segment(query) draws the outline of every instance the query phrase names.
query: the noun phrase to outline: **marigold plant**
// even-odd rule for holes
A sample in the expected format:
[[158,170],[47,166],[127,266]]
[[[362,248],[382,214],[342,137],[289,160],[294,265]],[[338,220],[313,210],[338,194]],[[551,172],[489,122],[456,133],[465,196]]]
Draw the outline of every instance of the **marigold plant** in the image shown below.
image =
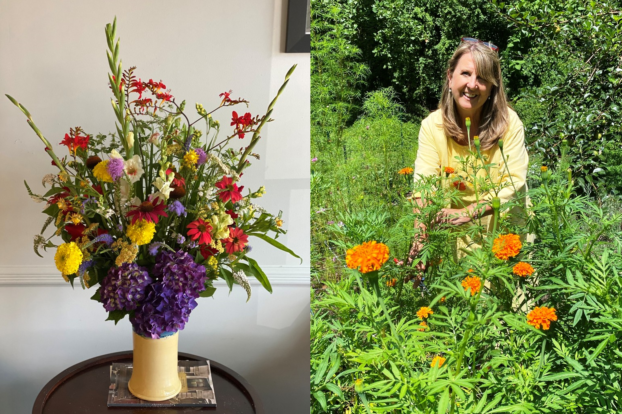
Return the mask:
[[540,329],[541,324],[543,330],[548,330],[550,327],[550,321],[557,321],[557,317],[555,308],[548,308],[543,306],[534,308],[527,316],[527,323],[533,326],[537,329]]
[[444,170],[445,173],[448,174],[453,174],[455,171],[455,169],[451,167],[445,167]]
[[502,260],[507,260],[518,255],[522,247],[522,244],[518,235],[514,234],[509,234],[505,235],[501,235],[494,240],[492,250],[496,257]]
[[446,360],[446,358],[437,355],[432,359],[431,366],[432,367],[438,366],[439,368],[443,365]]
[[418,325],[422,327],[417,330],[419,331],[425,331],[425,328],[428,326],[426,322],[424,321],[423,321]]
[[414,172],[413,168],[410,167],[406,167],[398,171],[398,174],[403,175],[408,175],[413,173]]
[[516,275],[523,277],[531,276],[534,272],[534,268],[528,263],[524,262],[518,262],[513,268],[513,273]]
[[477,276],[468,276],[461,283],[466,292],[467,291],[471,288],[471,296],[476,295],[474,294],[478,293],[481,288],[481,281],[479,277]]
[[363,274],[378,270],[389,258],[389,250],[387,246],[381,243],[377,243],[376,241],[370,241],[354,247],[346,252],[346,265],[352,269],[357,269]]

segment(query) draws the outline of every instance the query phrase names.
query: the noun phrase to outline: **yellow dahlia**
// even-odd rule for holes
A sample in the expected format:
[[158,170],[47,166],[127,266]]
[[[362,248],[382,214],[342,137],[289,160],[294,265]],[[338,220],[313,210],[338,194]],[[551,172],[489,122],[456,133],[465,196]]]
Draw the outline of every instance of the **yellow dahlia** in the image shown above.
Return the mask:
[[363,274],[374,271],[379,270],[382,265],[389,259],[389,250],[387,246],[381,243],[377,243],[375,240],[370,242],[366,242],[353,248],[348,250],[346,256],[346,263],[349,268],[353,269],[357,269]]
[[429,307],[421,307],[419,311],[415,314],[421,319],[428,318],[433,312],[431,308]]
[[433,367],[436,365],[440,368],[444,363],[446,360],[446,358],[437,355],[437,356],[434,357],[431,363],[431,367]]
[[74,241],[69,243],[65,243],[59,246],[55,255],[55,261],[57,269],[65,276],[76,273],[78,270],[83,258],[83,253]]
[[398,171],[398,174],[403,175],[408,175],[413,173],[414,172],[413,168],[410,167],[406,167]]
[[506,235],[501,235],[494,240],[492,250],[496,257],[502,260],[507,260],[518,255],[522,246],[519,236],[514,234],[508,234]]
[[534,269],[530,264],[523,262],[518,262],[513,268],[513,273],[519,276],[524,277],[530,276],[534,273]]
[[542,329],[547,330],[549,329],[551,321],[556,321],[557,317],[555,313],[555,308],[539,307],[535,307],[527,316],[527,323],[533,326],[537,329],[540,329],[540,325],[542,325]]
[[150,243],[154,236],[155,232],[155,223],[149,221],[142,219],[127,227],[127,235],[133,243],[139,246],[144,245]]
[[481,281],[479,277],[475,276],[471,277],[472,276],[468,276],[461,283],[466,292],[470,289],[469,288],[471,289],[471,296],[475,295],[481,288]]
[[94,168],[93,171],[94,176],[100,181],[104,182],[108,182],[112,183],[113,181],[112,177],[108,171],[107,166],[109,162],[109,160],[99,162]]

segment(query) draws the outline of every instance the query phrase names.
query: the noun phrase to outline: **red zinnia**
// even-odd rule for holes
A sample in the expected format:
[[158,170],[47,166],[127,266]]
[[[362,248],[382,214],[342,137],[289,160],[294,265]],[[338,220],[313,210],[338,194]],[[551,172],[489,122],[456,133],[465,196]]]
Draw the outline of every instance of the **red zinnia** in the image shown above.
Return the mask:
[[219,192],[218,195],[224,204],[230,199],[233,204],[243,199],[241,192],[244,186],[238,187],[237,186],[230,177],[223,176],[222,180],[214,185],[224,191]]
[[79,238],[83,236],[83,233],[86,228],[87,227],[83,224],[67,224],[66,226],[65,224],[65,229],[70,236],[71,236],[71,240],[69,241],[74,241]]
[[218,250],[213,248],[206,244],[200,246],[200,252],[203,258],[206,260],[210,257],[213,256],[218,253]]
[[213,229],[209,222],[205,222],[201,217],[199,219],[191,223],[186,227],[190,229],[187,234],[192,240],[198,240],[199,245],[211,243],[212,239],[210,233]]
[[164,210],[165,206],[161,199],[157,197],[155,197],[152,199],[150,195],[149,199],[143,202],[134,209],[130,211],[125,215],[128,217],[132,217],[132,224],[134,224],[137,220],[144,219],[147,221],[156,223],[157,225],[160,216],[168,217],[167,213]]
[[244,233],[242,229],[238,228],[230,228],[230,234],[229,238],[223,239],[225,245],[226,253],[231,254],[243,250],[246,244],[248,244],[248,236]]
[[70,189],[67,187],[62,187],[65,191],[58,193],[54,195],[50,198],[48,200],[48,204],[53,205],[51,204],[56,204],[60,199],[64,199],[70,195]]
[[237,215],[233,210],[226,210],[226,213],[233,219],[235,219],[239,217],[238,213]]

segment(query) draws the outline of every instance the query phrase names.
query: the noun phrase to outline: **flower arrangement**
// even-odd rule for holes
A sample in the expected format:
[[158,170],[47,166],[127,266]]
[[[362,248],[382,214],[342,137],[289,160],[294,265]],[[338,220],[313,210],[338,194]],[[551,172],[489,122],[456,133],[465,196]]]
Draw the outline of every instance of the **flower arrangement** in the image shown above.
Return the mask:
[[[223,278],[230,288],[239,283],[251,295],[247,276],[254,276],[270,292],[269,280],[256,261],[250,257],[249,237],[253,236],[297,257],[293,252],[276,240],[283,233],[281,213],[273,215],[254,203],[265,193],[264,186],[253,192],[237,184],[250,163],[248,157],[260,158],[253,151],[262,128],[270,119],[273,108],[295,68],[290,69],[277,95],[262,116],[232,111],[231,122],[232,132],[220,138],[221,124],[211,116],[217,111],[249,103],[241,98],[233,99],[231,91],[220,94],[218,103],[211,112],[196,103],[196,121],[185,110],[185,101],[178,103],[171,91],[160,81],[138,79],[135,66],[122,71],[115,21],[106,29],[110,73],[108,79],[113,96],[112,105],[117,120],[115,133],[91,135],[79,127],[71,128],[59,145],[67,147],[68,154],[61,157],[37,127],[27,109],[11,97],[6,95],[28,118],[28,123],[43,142],[58,173],[45,175],[42,184],[51,188],[42,196],[34,194],[26,182],[27,191],[35,201],[47,204],[43,212],[48,216],[40,235],[35,236],[34,251],[40,256],[39,249],[56,248],[55,262],[64,279],[73,285],[77,278],[83,288],[98,287],[93,299],[101,302],[115,324],[128,314],[135,331],[142,336],[156,338],[183,329],[199,297],[211,297],[214,293],[213,280]],[[226,145],[251,135],[249,144],[237,151]],[[56,229],[50,237],[42,236],[52,223]],[[59,235],[63,242],[57,245],[50,239]]]

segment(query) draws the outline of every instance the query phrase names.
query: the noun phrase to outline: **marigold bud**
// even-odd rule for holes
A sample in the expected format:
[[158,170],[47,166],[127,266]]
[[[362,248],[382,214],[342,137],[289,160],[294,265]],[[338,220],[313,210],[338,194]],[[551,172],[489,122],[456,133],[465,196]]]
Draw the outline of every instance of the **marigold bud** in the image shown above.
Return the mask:
[[477,149],[481,148],[480,147],[480,141],[478,136],[475,136],[474,139],[474,144]]
[[466,117],[465,122],[466,127],[469,128],[470,128],[471,124],[471,122],[470,117]]
[[498,141],[498,145],[500,149],[503,149],[503,139],[501,139]]

